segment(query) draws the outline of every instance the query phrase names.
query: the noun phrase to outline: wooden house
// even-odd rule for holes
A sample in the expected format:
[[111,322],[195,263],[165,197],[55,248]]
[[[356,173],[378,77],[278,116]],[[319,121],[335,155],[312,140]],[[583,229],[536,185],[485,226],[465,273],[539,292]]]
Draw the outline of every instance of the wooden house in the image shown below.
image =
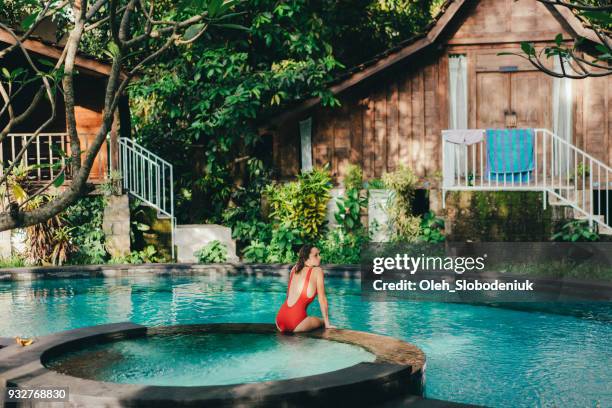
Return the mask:
[[[78,73],[75,77],[75,105],[76,124],[82,151],[87,149],[101,125],[103,110],[106,81],[111,69],[110,65],[82,53],[76,56],[75,67]],[[43,129],[36,139],[29,146],[22,160],[29,165],[54,162],[62,159],[58,154],[58,148],[69,154],[69,142],[67,134],[66,115],[62,96],[58,94],[55,119]],[[117,141],[120,136],[130,137],[130,118],[127,97],[124,97],[120,104],[112,129],[95,160],[88,180],[95,184],[100,182],[105,178],[111,163],[116,169],[117,163]],[[0,161],[5,165],[12,161],[23,145],[28,136],[32,135],[50,116],[51,110],[48,101],[39,104],[36,110],[21,124],[13,127],[8,135],[1,144]],[[44,31],[42,36],[34,36],[23,43],[35,64],[39,64],[42,59],[55,63],[62,53],[63,46],[45,39]],[[2,59],[2,66],[11,72],[18,67],[31,71],[20,49],[16,49]],[[38,84],[31,84],[22,91],[14,104],[16,114],[21,113],[30,103],[38,87]],[[43,167],[31,171],[33,182],[51,180],[53,169]],[[14,43],[14,39],[7,31],[0,29],[0,49]],[[9,119],[6,112],[0,118],[0,127],[4,127]],[[115,160],[109,160],[110,151],[115,156]],[[69,182],[71,175],[68,173],[66,178]],[[39,67],[46,68],[43,64]]]
[[[279,179],[291,178],[301,170],[329,163],[336,184],[340,185],[349,163],[359,164],[363,169],[365,179],[378,178],[402,164],[413,170],[420,179],[424,188],[447,190],[522,190],[542,191],[548,198],[562,200],[591,221],[607,221],[608,203],[596,202],[597,190],[607,190],[612,180],[612,171],[607,165],[612,159],[612,76],[575,80],[554,78],[536,70],[530,62],[515,55],[498,55],[505,52],[521,53],[521,42],[533,42],[538,50],[551,43],[559,33],[567,45],[584,36],[587,50],[598,38],[566,7],[545,5],[535,0],[449,0],[424,34],[411,39],[348,72],[331,84],[330,89],[342,103],[340,108],[322,107],[318,99],[307,100],[283,112],[269,122],[264,132],[272,139],[274,168]],[[535,138],[535,168],[528,183],[502,185],[486,177],[487,153],[485,146],[467,146],[445,152],[442,131],[446,129],[491,129],[531,128],[539,131]],[[556,61],[548,60],[549,68],[558,69]],[[440,194],[430,194],[433,199],[440,200]]]

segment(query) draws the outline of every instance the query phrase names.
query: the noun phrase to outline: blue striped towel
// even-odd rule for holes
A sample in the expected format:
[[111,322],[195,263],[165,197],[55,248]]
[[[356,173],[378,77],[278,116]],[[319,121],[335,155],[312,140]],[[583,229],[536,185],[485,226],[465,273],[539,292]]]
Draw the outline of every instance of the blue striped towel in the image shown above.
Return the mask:
[[532,178],[531,174],[534,167],[534,133],[533,129],[487,129],[487,173],[490,180],[504,182],[527,182]]

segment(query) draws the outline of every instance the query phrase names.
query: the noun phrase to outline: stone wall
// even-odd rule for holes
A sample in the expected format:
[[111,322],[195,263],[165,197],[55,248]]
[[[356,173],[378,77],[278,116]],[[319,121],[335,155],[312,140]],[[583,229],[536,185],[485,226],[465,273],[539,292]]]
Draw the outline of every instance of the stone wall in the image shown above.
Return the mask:
[[446,203],[446,232],[449,240],[456,241],[545,241],[549,239],[558,220],[565,217],[564,208],[549,206],[544,211],[541,192],[448,192]]
[[192,224],[190,225],[177,225],[175,233],[175,245],[177,249],[177,260],[179,263],[188,262],[197,262],[194,253],[212,241],[217,240],[226,246],[227,250],[228,261],[232,262],[238,260],[236,253],[236,242],[232,238],[230,228],[221,225],[211,224]]

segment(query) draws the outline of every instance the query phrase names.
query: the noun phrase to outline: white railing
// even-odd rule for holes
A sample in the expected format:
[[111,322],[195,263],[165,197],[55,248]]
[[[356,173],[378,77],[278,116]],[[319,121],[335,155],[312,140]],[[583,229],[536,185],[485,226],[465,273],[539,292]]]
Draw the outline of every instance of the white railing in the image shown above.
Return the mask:
[[[52,180],[60,169],[52,166],[61,162],[61,166],[65,166],[65,159],[60,153],[59,149],[68,155],[69,149],[68,135],[65,133],[39,133],[32,141],[33,133],[9,133],[5,138],[0,145],[0,175],[4,174],[4,167],[9,165],[10,162],[14,162],[23,148],[23,153],[20,161],[22,165],[33,167],[29,172],[29,178],[35,181],[39,181]],[[71,176],[67,167],[66,172],[67,179]]]
[[[550,203],[570,206],[591,224],[595,223],[609,231],[611,223],[610,216],[611,211],[607,190],[612,184],[612,168],[546,129],[533,129],[532,163],[531,170],[520,173],[516,172],[509,177],[510,172],[492,174],[487,151],[486,132],[483,140],[470,145],[453,143],[442,137],[443,178],[442,182],[443,204],[444,206],[446,191],[541,191],[543,195],[543,204],[546,209],[548,194],[553,199]],[[513,170],[517,159],[521,163],[531,158],[521,157],[519,151],[519,156],[512,159],[512,163],[503,163],[503,154],[501,164],[498,155],[497,166]]]
[[171,224],[171,246],[172,256],[174,260],[174,235],[176,223],[174,215],[173,170],[172,165],[133,140],[128,138],[121,137],[118,144],[119,152],[119,167],[123,176],[122,181],[125,190],[146,204],[158,210],[158,215],[169,217]]

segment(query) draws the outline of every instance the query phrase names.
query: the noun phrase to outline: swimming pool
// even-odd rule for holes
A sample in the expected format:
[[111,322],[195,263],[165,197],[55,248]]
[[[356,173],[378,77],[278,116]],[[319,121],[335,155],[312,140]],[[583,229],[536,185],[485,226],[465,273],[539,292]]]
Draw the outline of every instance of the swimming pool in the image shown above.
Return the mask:
[[[359,281],[331,278],[327,282],[332,323],[338,326],[397,337],[419,346],[427,354],[426,393],[427,397],[499,407],[543,406],[578,407],[612,406],[612,375],[609,368],[612,363],[612,307],[608,305],[566,307],[562,314],[534,310],[525,311],[470,305],[399,301],[395,302],[365,302],[361,300]],[[286,279],[276,277],[218,276],[197,276],[170,278],[137,276],[128,278],[35,280],[31,282],[0,282],[0,336],[36,336],[78,327],[127,320],[146,325],[167,325],[224,322],[272,322],[286,292]],[[310,310],[319,313],[316,302]]]

